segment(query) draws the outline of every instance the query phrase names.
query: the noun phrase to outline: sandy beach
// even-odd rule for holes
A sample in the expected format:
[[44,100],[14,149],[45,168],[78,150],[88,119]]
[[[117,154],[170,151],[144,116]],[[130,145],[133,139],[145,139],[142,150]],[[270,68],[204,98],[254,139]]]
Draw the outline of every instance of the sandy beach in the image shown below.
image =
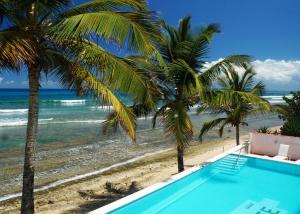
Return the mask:
[[[88,213],[123,198],[120,202],[100,209],[105,213],[214,213],[218,214],[270,212],[300,214],[299,194],[295,189],[300,183],[300,172],[297,167],[300,160],[299,145],[297,138],[300,134],[299,77],[300,63],[297,47],[300,31],[292,31],[299,21],[296,1],[285,4],[264,3],[257,9],[255,4],[247,2],[231,4],[229,8],[226,3],[165,1],[94,1],[90,0],[70,1],[36,1],[0,0],[0,214],[35,214],[65,214]],[[248,12],[257,11],[256,17]],[[200,13],[200,8],[208,8]]]
[[[138,130],[136,143],[131,142],[125,134],[119,133],[116,135],[108,136],[103,140],[100,136],[98,142],[96,139],[92,142],[80,139],[48,144],[38,144],[36,150],[35,158],[36,162],[35,181],[35,187],[37,188],[57,181],[97,170],[147,154],[165,150],[175,147],[170,140],[165,138],[162,127],[154,129],[149,127],[149,120],[139,120],[142,129]],[[23,147],[18,148],[4,149],[0,150],[0,197],[21,191],[23,163]],[[254,130],[264,125],[275,126],[281,124],[277,116],[264,116],[265,120],[259,120],[259,118],[253,118],[249,119],[249,126],[241,127],[241,134],[247,134],[249,131]],[[203,142],[211,142],[217,140],[232,139],[234,136],[234,129],[229,127],[224,130],[223,138],[220,139],[216,130],[211,131],[203,138]],[[194,138],[196,145],[198,133],[203,122],[212,116],[205,114],[199,116],[192,116],[193,123],[195,131]]]
[[[137,143],[133,143],[129,141],[127,136],[119,134],[115,136],[111,136],[109,140],[103,141],[87,142],[82,140],[49,144],[38,145],[36,153],[36,165],[35,188],[39,188],[55,182],[103,169],[142,156],[167,150],[169,151],[147,157],[131,163],[82,180],[69,182],[48,190],[36,193],[36,209],[38,213],[85,213],[90,210],[100,207],[132,192],[168,178],[177,172],[176,152],[172,143],[163,135],[163,129],[159,128],[153,129],[146,128],[138,130],[137,137]],[[217,130],[210,131],[203,139],[203,144],[197,140],[198,132],[196,131],[194,135],[196,139],[186,148],[185,161],[186,168],[199,164],[212,157],[235,145],[234,137],[235,133],[233,127],[227,127],[224,131],[223,137],[219,138]],[[0,151],[0,195],[1,197],[20,192],[22,181],[23,149],[19,148],[6,150]],[[246,135],[251,131],[261,127],[263,123],[271,126],[275,126],[280,124],[276,116],[264,116],[265,120],[254,118],[249,119],[250,125],[241,128],[241,135]],[[0,202],[0,213],[19,213],[20,199],[18,198],[7,201]],[[202,124],[197,117],[192,117],[195,130],[199,130]],[[147,128],[148,121],[143,123]],[[105,186],[108,181],[109,186]]]
[[[133,163],[113,169],[109,171],[87,179],[81,180],[36,194],[36,209],[37,213],[85,213],[112,202],[138,190],[167,179],[171,176],[177,173],[176,156],[175,150],[170,150],[165,152],[147,157]],[[185,154],[185,165],[186,169],[199,164],[203,163],[210,158],[231,148],[236,144],[232,138],[228,140],[217,140],[213,142],[198,144],[194,143],[187,148]],[[0,213],[18,213],[20,205],[19,199],[12,200],[0,203]],[[247,136],[243,136],[242,140],[246,140]]]

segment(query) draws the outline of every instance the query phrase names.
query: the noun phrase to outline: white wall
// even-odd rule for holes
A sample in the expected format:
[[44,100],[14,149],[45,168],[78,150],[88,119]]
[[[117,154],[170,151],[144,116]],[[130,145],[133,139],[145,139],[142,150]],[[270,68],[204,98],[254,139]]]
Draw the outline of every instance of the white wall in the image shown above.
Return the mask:
[[285,144],[290,145],[289,151],[288,154],[289,159],[296,160],[300,159],[300,137],[296,137],[277,135],[258,133],[253,133],[255,132],[251,133],[250,134],[250,138],[249,142],[251,143],[250,146],[250,153],[255,154],[271,156],[276,156],[278,153],[279,145],[281,144]]

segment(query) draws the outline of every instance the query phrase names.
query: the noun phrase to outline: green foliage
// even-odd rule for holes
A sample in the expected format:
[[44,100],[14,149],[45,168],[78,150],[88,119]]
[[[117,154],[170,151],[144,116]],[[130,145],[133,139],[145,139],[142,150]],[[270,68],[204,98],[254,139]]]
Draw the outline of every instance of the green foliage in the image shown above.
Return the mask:
[[269,127],[262,126],[264,127],[261,127],[258,129],[257,130],[258,133],[267,133],[265,134],[271,133],[268,128]]
[[161,92],[160,99],[163,104],[159,110],[155,112],[153,120],[153,126],[155,126],[158,117],[164,126],[167,134],[176,139],[177,146],[182,147],[188,143],[193,138],[193,129],[188,110],[202,99],[204,99],[212,81],[215,78],[221,73],[235,66],[242,67],[248,64],[250,60],[248,56],[242,55],[234,55],[226,58],[210,68],[205,68],[204,64],[208,55],[209,46],[214,35],[220,32],[220,27],[216,24],[211,24],[202,28],[199,32],[194,32],[191,27],[191,17],[187,16],[180,20],[178,28],[171,26],[164,22],[162,23],[163,33],[163,39],[158,48],[168,68],[166,72],[162,72],[154,75]]
[[283,97],[283,98],[286,103],[286,105],[280,107],[282,107],[286,110],[279,116],[284,120],[296,120],[300,121],[300,91],[296,91],[298,92],[291,92],[292,97],[291,98],[285,97],[287,96]]
[[284,135],[292,136],[296,136],[300,137],[300,91],[296,91],[298,92],[291,92],[292,96],[292,98],[284,97],[283,99],[285,100],[286,104],[287,105],[281,106],[284,110],[280,116],[285,122],[282,128],[281,129],[281,134]]
[[[150,56],[158,61],[162,61],[155,46],[161,39],[161,33],[159,27],[159,20],[154,13],[147,10],[147,3],[143,0],[94,0],[76,6],[69,0],[28,0],[24,1],[14,0],[0,0],[0,68],[8,68],[18,72],[20,65],[37,68],[38,72],[43,72],[47,75],[56,76],[64,87],[76,89],[79,94],[90,94],[105,102],[109,103],[113,106],[117,121],[128,133],[134,140],[136,127],[134,113],[132,109],[123,104],[115,94],[116,90],[130,95],[135,103],[143,102],[150,108],[155,108],[153,97],[155,88],[148,77],[143,73],[139,72],[130,58],[121,58],[111,53],[100,45],[105,43],[128,49],[135,55],[140,54]],[[2,19],[8,20],[10,25],[3,25]]]
[[284,124],[281,128],[281,134],[284,135],[289,136],[293,136],[300,137],[300,121],[296,120],[289,120],[284,123]]
[[247,67],[241,75],[236,70],[232,69],[228,69],[226,73],[225,71],[222,76],[218,78],[218,83],[219,87],[213,90],[208,98],[204,100],[204,102],[201,107],[201,111],[206,109],[216,114],[225,114],[227,117],[222,117],[211,121],[205,122],[201,130],[199,136],[200,141],[203,135],[208,132],[211,128],[219,127],[219,135],[222,136],[224,127],[227,125],[231,125],[235,127],[242,125],[248,125],[245,121],[248,115],[266,112],[272,110],[271,105],[264,99],[259,96],[263,94],[264,86],[261,82],[255,83],[254,79],[256,74],[251,67]]

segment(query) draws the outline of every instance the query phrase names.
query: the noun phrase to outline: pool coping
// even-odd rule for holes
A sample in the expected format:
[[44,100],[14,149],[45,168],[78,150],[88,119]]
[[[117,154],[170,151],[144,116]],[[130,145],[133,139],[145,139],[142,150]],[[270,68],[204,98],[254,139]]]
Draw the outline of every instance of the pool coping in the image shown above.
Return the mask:
[[[287,164],[298,165],[299,167],[300,163],[299,161],[297,164],[297,162],[289,160],[282,160],[273,158],[273,157],[261,155],[251,154],[243,154],[241,155],[246,156],[256,158],[267,160],[271,160],[271,161],[283,163]],[[236,154],[235,152],[234,154]]]
[[[198,165],[186,170],[171,177],[168,180],[157,183],[132,194],[120,199],[109,204],[92,211],[88,213],[91,214],[104,214],[115,210],[122,207],[123,206],[139,199],[151,193],[172,183],[178,180],[199,170],[205,166],[201,165]],[[244,145],[240,145],[235,147],[234,147],[214,157],[207,160],[207,163],[210,164],[230,154],[237,154],[236,152],[244,148]],[[242,154],[243,156],[246,154]]]

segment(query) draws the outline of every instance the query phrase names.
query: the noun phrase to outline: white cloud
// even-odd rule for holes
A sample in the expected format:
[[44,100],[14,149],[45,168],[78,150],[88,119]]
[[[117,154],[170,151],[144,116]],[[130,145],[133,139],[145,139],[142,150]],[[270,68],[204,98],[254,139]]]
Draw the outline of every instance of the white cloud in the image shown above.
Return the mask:
[[0,82],[2,85],[2,86],[6,87],[4,86],[9,86],[14,84],[16,82],[12,80],[8,80],[4,79],[6,78],[0,77]]
[[[266,86],[268,90],[300,90],[300,61],[296,60],[292,61],[292,60],[286,61],[288,60],[280,60],[268,59],[266,60],[257,60],[253,61],[253,67],[257,74],[257,80],[263,81]],[[215,61],[209,62],[205,64],[205,67],[209,67],[223,59],[220,59]]]
[[[268,59],[264,61],[256,60],[253,62],[253,66],[255,70],[257,73],[257,77],[262,79],[266,81],[271,81],[274,83],[284,84],[288,84],[292,83],[295,79],[299,79],[300,75],[300,61],[283,61],[285,60],[278,61],[270,59]],[[299,83],[299,88],[300,86],[300,81]]]
[[7,85],[14,84],[16,82],[12,80],[8,81],[6,81],[5,84]]

